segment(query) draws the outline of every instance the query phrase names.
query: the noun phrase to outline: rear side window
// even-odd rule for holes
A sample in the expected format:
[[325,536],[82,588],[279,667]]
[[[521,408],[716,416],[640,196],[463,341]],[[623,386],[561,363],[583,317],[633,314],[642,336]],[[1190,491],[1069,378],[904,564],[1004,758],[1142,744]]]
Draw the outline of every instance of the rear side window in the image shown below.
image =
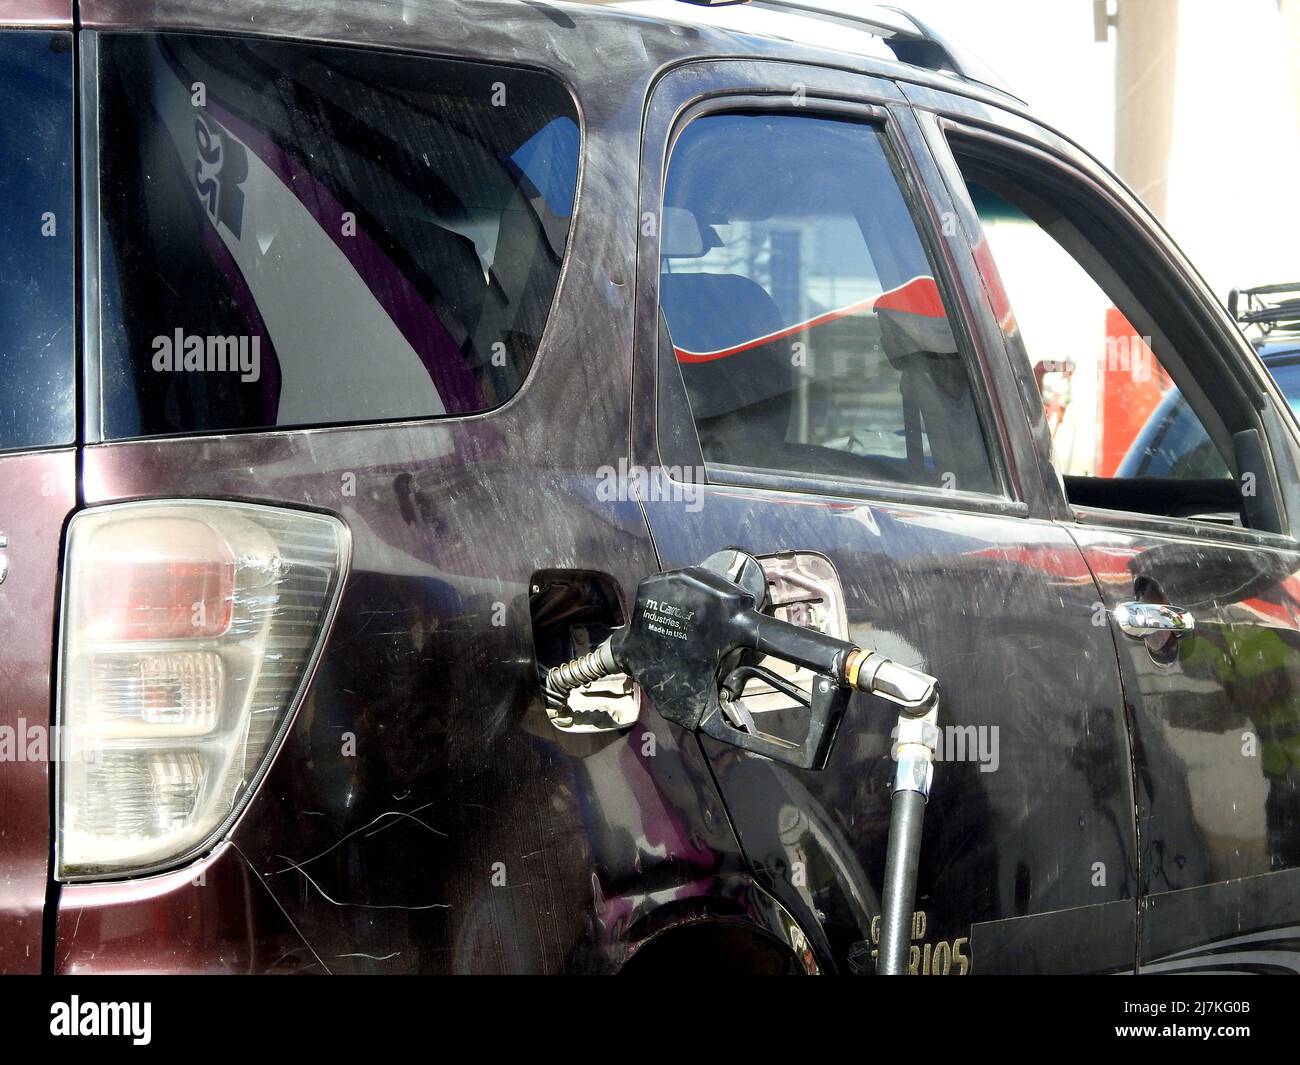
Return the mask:
[[555,79],[532,71],[346,48],[185,35],[109,35],[100,40],[99,93],[102,415],[107,438],[431,417],[486,411],[514,395],[532,363],[555,292],[574,202],[580,132],[572,98]]
[[0,451],[71,444],[75,435],[74,209],[73,176],[75,133],[73,115],[73,68],[70,34],[3,30],[0,35],[0,182],[5,207],[0,213]]
[[725,113],[698,118],[684,129],[673,147],[666,181],[661,249],[660,304],[710,477],[726,481],[727,470],[906,484],[984,493],[997,491],[972,384],[929,260],[875,125],[811,115]]

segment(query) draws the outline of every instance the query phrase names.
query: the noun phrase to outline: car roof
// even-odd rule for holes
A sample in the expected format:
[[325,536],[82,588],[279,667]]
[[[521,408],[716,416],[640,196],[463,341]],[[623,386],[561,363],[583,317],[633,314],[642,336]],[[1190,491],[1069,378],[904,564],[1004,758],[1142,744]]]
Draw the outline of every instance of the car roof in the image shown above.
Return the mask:
[[898,62],[992,90],[1018,103],[1024,104],[984,62],[931,26],[899,7],[861,3],[854,0],[738,0],[722,4],[685,0],[571,0],[578,4],[646,15],[668,24],[723,29],[746,37],[771,39],[845,53],[856,57]]
[[690,59],[750,58],[808,63],[913,83],[963,95],[1031,118],[1022,100],[1010,94],[994,73],[963,49],[902,10],[838,0],[756,0],[714,8],[683,0],[403,0],[154,0],[77,0],[79,23],[85,29],[123,28],[248,33],[309,39],[409,45],[472,58],[489,58],[609,74],[612,55],[619,69],[636,54],[653,68]]

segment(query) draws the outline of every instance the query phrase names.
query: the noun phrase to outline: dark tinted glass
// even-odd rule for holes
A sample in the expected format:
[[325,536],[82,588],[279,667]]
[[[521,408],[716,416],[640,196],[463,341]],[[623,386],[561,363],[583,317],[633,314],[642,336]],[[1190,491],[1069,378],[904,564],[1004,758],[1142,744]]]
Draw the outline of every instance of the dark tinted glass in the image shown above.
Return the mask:
[[528,71],[344,48],[183,35],[120,35],[102,39],[99,86],[103,286],[102,366],[105,433],[110,437],[454,415],[490,409],[515,393],[531,365],[553,298],[573,207],[579,145],[576,111],[565,89],[548,76]]
[[75,436],[74,191],[73,67],[70,34],[0,30],[0,186],[4,193],[4,207],[0,214],[0,450],[69,444]]
[[719,114],[699,119],[684,129],[673,150],[665,189],[660,300],[707,464],[825,477],[904,483],[988,493],[996,488],[971,382],[927,255],[875,126],[808,115]]

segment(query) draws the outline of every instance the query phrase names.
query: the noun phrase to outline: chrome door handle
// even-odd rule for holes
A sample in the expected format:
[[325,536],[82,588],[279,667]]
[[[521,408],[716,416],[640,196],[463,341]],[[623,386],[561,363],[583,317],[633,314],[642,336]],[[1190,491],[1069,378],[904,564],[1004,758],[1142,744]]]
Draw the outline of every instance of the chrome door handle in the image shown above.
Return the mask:
[[1135,639],[1166,634],[1182,636],[1194,631],[1194,618],[1189,611],[1171,605],[1136,602],[1127,602],[1115,607],[1114,616],[1117,625],[1124,634]]

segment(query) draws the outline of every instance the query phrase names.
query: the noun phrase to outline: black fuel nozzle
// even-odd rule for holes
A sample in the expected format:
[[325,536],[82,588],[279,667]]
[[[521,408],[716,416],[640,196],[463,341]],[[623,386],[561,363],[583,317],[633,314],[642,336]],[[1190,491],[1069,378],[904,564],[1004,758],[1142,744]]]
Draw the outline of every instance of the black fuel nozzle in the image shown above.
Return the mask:
[[[818,631],[785,622],[763,612],[768,588],[759,562],[740,551],[727,551],[711,557],[703,565],[653,574],[640,583],[631,622],[610,638],[609,657],[636,680],[663,718],[753,752],[805,768],[823,767],[853,687],[883,696],[911,712],[924,714],[937,695],[934,679]],[[803,704],[809,712],[807,733],[800,743],[760,732],[740,699],[749,680],[760,680]],[[814,675],[809,695],[759,664],[764,655],[808,668]]]
[[[544,681],[547,704],[561,713],[569,692],[587,682],[621,671],[631,675],[664,719],[770,758],[805,768],[823,768],[852,690],[859,690],[896,703],[903,717],[924,717],[933,707],[938,697],[938,684],[932,677],[824,633],[777,619],[763,610],[768,604],[768,582],[760,564],[745,552],[730,550],[717,553],[700,565],[653,574],[640,582],[631,620],[593,652],[547,671]],[[806,707],[809,721],[802,743],[760,732],[742,698],[750,681],[760,681]],[[761,663],[765,656],[806,668],[814,674],[810,691],[804,691]]]

